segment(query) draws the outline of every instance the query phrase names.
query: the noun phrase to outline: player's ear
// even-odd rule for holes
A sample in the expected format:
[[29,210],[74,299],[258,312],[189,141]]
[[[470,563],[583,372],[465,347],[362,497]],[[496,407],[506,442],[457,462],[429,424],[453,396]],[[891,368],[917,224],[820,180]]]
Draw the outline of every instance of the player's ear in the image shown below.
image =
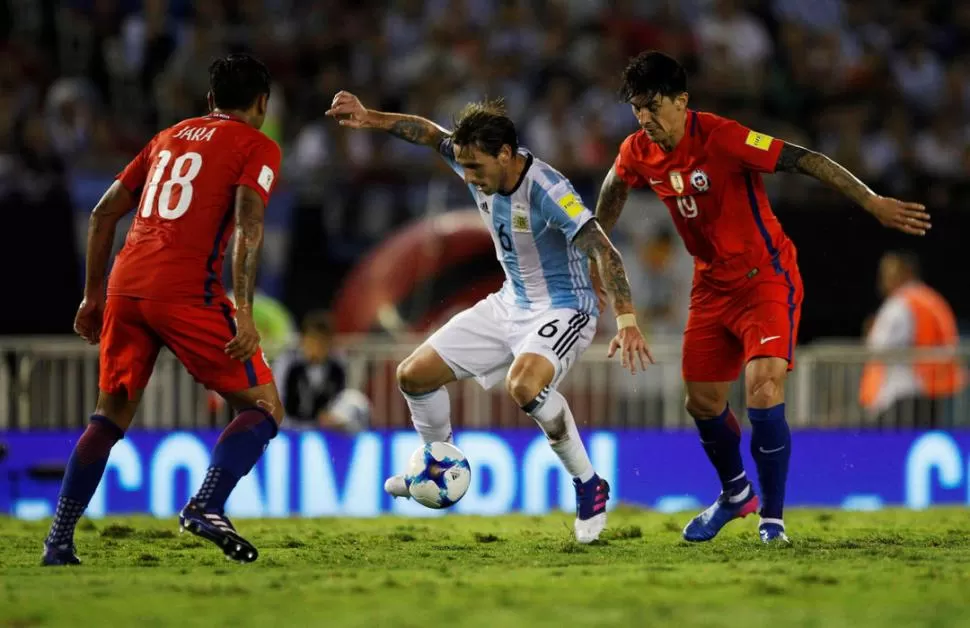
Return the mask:
[[259,115],[264,116],[266,115],[268,108],[268,104],[269,94],[260,94],[257,99],[257,111]]
[[678,110],[682,110],[686,109],[688,104],[689,98],[689,94],[686,92],[681,92],[677,97],[675,101],[678,107]]
[[208,91],[206,96],[208,108],[210,113],[215,109],[214,97],[211,91]]

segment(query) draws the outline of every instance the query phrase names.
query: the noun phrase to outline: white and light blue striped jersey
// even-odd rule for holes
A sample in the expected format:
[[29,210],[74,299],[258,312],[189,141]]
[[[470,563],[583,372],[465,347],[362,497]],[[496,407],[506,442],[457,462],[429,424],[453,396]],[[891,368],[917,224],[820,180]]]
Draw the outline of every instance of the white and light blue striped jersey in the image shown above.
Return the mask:
[[[531,311],[568,308],[598,317],[597,299],[592,287],[587,256],[571,243],[579,231],[593,216],[565,176],[524,149],[519,150],[528,160],[518,183],[510,194],[483,195],[475,186],[468,186],[483,219],[493,237],[497,258],[505,272],[506,280],[499,294],[506,302]],[[449,138],[439,145],[439,152],[458,175],[464,177],[464,171],[455,159],[453,145]]]

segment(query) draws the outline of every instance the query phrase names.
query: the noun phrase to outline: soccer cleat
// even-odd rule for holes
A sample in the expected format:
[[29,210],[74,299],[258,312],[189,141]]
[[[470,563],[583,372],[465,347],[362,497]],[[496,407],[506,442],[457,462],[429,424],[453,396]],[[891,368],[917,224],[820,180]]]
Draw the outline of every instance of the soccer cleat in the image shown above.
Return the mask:
[[45,550],[42,559],[42,566],[57,566],[80,565],[81,561],[76,554],[76,548],[72,545],[61,545],[57,546],[51,545],[45,542]]
[[228,559],[244,562],[254,562],[258,556],[258,550],[249,542],[238,534],[231,522],[222,512],[206,512],[195,499],[191,499],[179,514],[180,532],[186,530],[195,535],[210,541],[217,545],[224,553]]
[[774,520],[770,521],[762,520],[759,526],[759,536],[762,542],[768,545],[778,545],[782,546],[792,544],[785,532],[785,528],[782,522]]
[[579,543],[587,544],[597,540],[606,526],[607,516],[606,509],[610,488],[608,482],[595,475],[589,481],[583,483],[576,477],[573,481],[576,490],[577,516],[573,526],[576,539]]
[[757,511],[759,507],[759,500],[750,484],[745,490],[749,493],[744,499],[736,503],[732,503],[727,495],[722,492],[714,504],[688,522],[683,531],[684,540],[692,542],[700,542],[712,540],[726,524],[735,519],[745,517]]
[[384,488],[385,492],[394,497],[410,498],[410,494],[403,474],[399,474],[387,478],[384,484]]

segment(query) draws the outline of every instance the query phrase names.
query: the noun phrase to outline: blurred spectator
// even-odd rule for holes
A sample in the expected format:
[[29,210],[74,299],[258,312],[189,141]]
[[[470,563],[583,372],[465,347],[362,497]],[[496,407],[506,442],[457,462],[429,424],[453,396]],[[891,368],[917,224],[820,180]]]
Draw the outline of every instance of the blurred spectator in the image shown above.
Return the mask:
[[299,343],[282,353],[273,365],[274,378],[277,384],[290,426],[307,428],[316,427],[354,433],[367,429],[370,421],[370,404],[361,392],[346,388],[346,366],[332,354],[332,330],[329,313],[315,310],[304,318]]
[[870,349],[888,353],[895,350],[940,348],[943,354],[935,359],[895,359],[887,355],[885,361],[872,361],[865,366],[860,389],[860,401],[870,416],[886,427],[944,428],[951,425],[952,399],[963,390],[966,380],[962,365],[953,356],[959,341],[953,310],[942,296],[920,280],[918,259],[912,253],[894,252],[883,256],[879,268],[879,289],[885,300],[867,333],[866,344]]

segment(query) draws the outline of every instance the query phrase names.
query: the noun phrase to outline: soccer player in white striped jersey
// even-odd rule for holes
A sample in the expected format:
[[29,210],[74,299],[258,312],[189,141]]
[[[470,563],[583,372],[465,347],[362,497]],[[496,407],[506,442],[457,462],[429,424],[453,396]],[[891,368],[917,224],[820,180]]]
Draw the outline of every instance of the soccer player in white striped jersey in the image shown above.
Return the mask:
[[[555,388],[593,339],[599,311],[589,272],[589,258],[595,259],[617,318],[618,331],[608,348],[611,357],[619,350],[623,366],[634,374],[653,360],[636,321],[629,283],[620,255],[564,175],[518,146],[516,129],[499,102],[472,103],[460,113],[451,132],[422,117],[367,110],[352,93],[339,92],[327,114],[346,127],[384,130],[409,142],[434,147],[468,186],[494,241],[497,257],[507,276],[502,289],[452,318],[398,366],[397,381],[410,409],[413,424],[425,443],[451,440],[450,405],[445,385],[458,379],[475,378],[486,390],[503,379],[513,400],[538,423],[573,480],[577,498],[576,539],[584,544],[597,539],[605,526],[609,484],[595,473],[567,402]],[[384,490],[395,496],[409,496],[402,474],[387,479]]]

